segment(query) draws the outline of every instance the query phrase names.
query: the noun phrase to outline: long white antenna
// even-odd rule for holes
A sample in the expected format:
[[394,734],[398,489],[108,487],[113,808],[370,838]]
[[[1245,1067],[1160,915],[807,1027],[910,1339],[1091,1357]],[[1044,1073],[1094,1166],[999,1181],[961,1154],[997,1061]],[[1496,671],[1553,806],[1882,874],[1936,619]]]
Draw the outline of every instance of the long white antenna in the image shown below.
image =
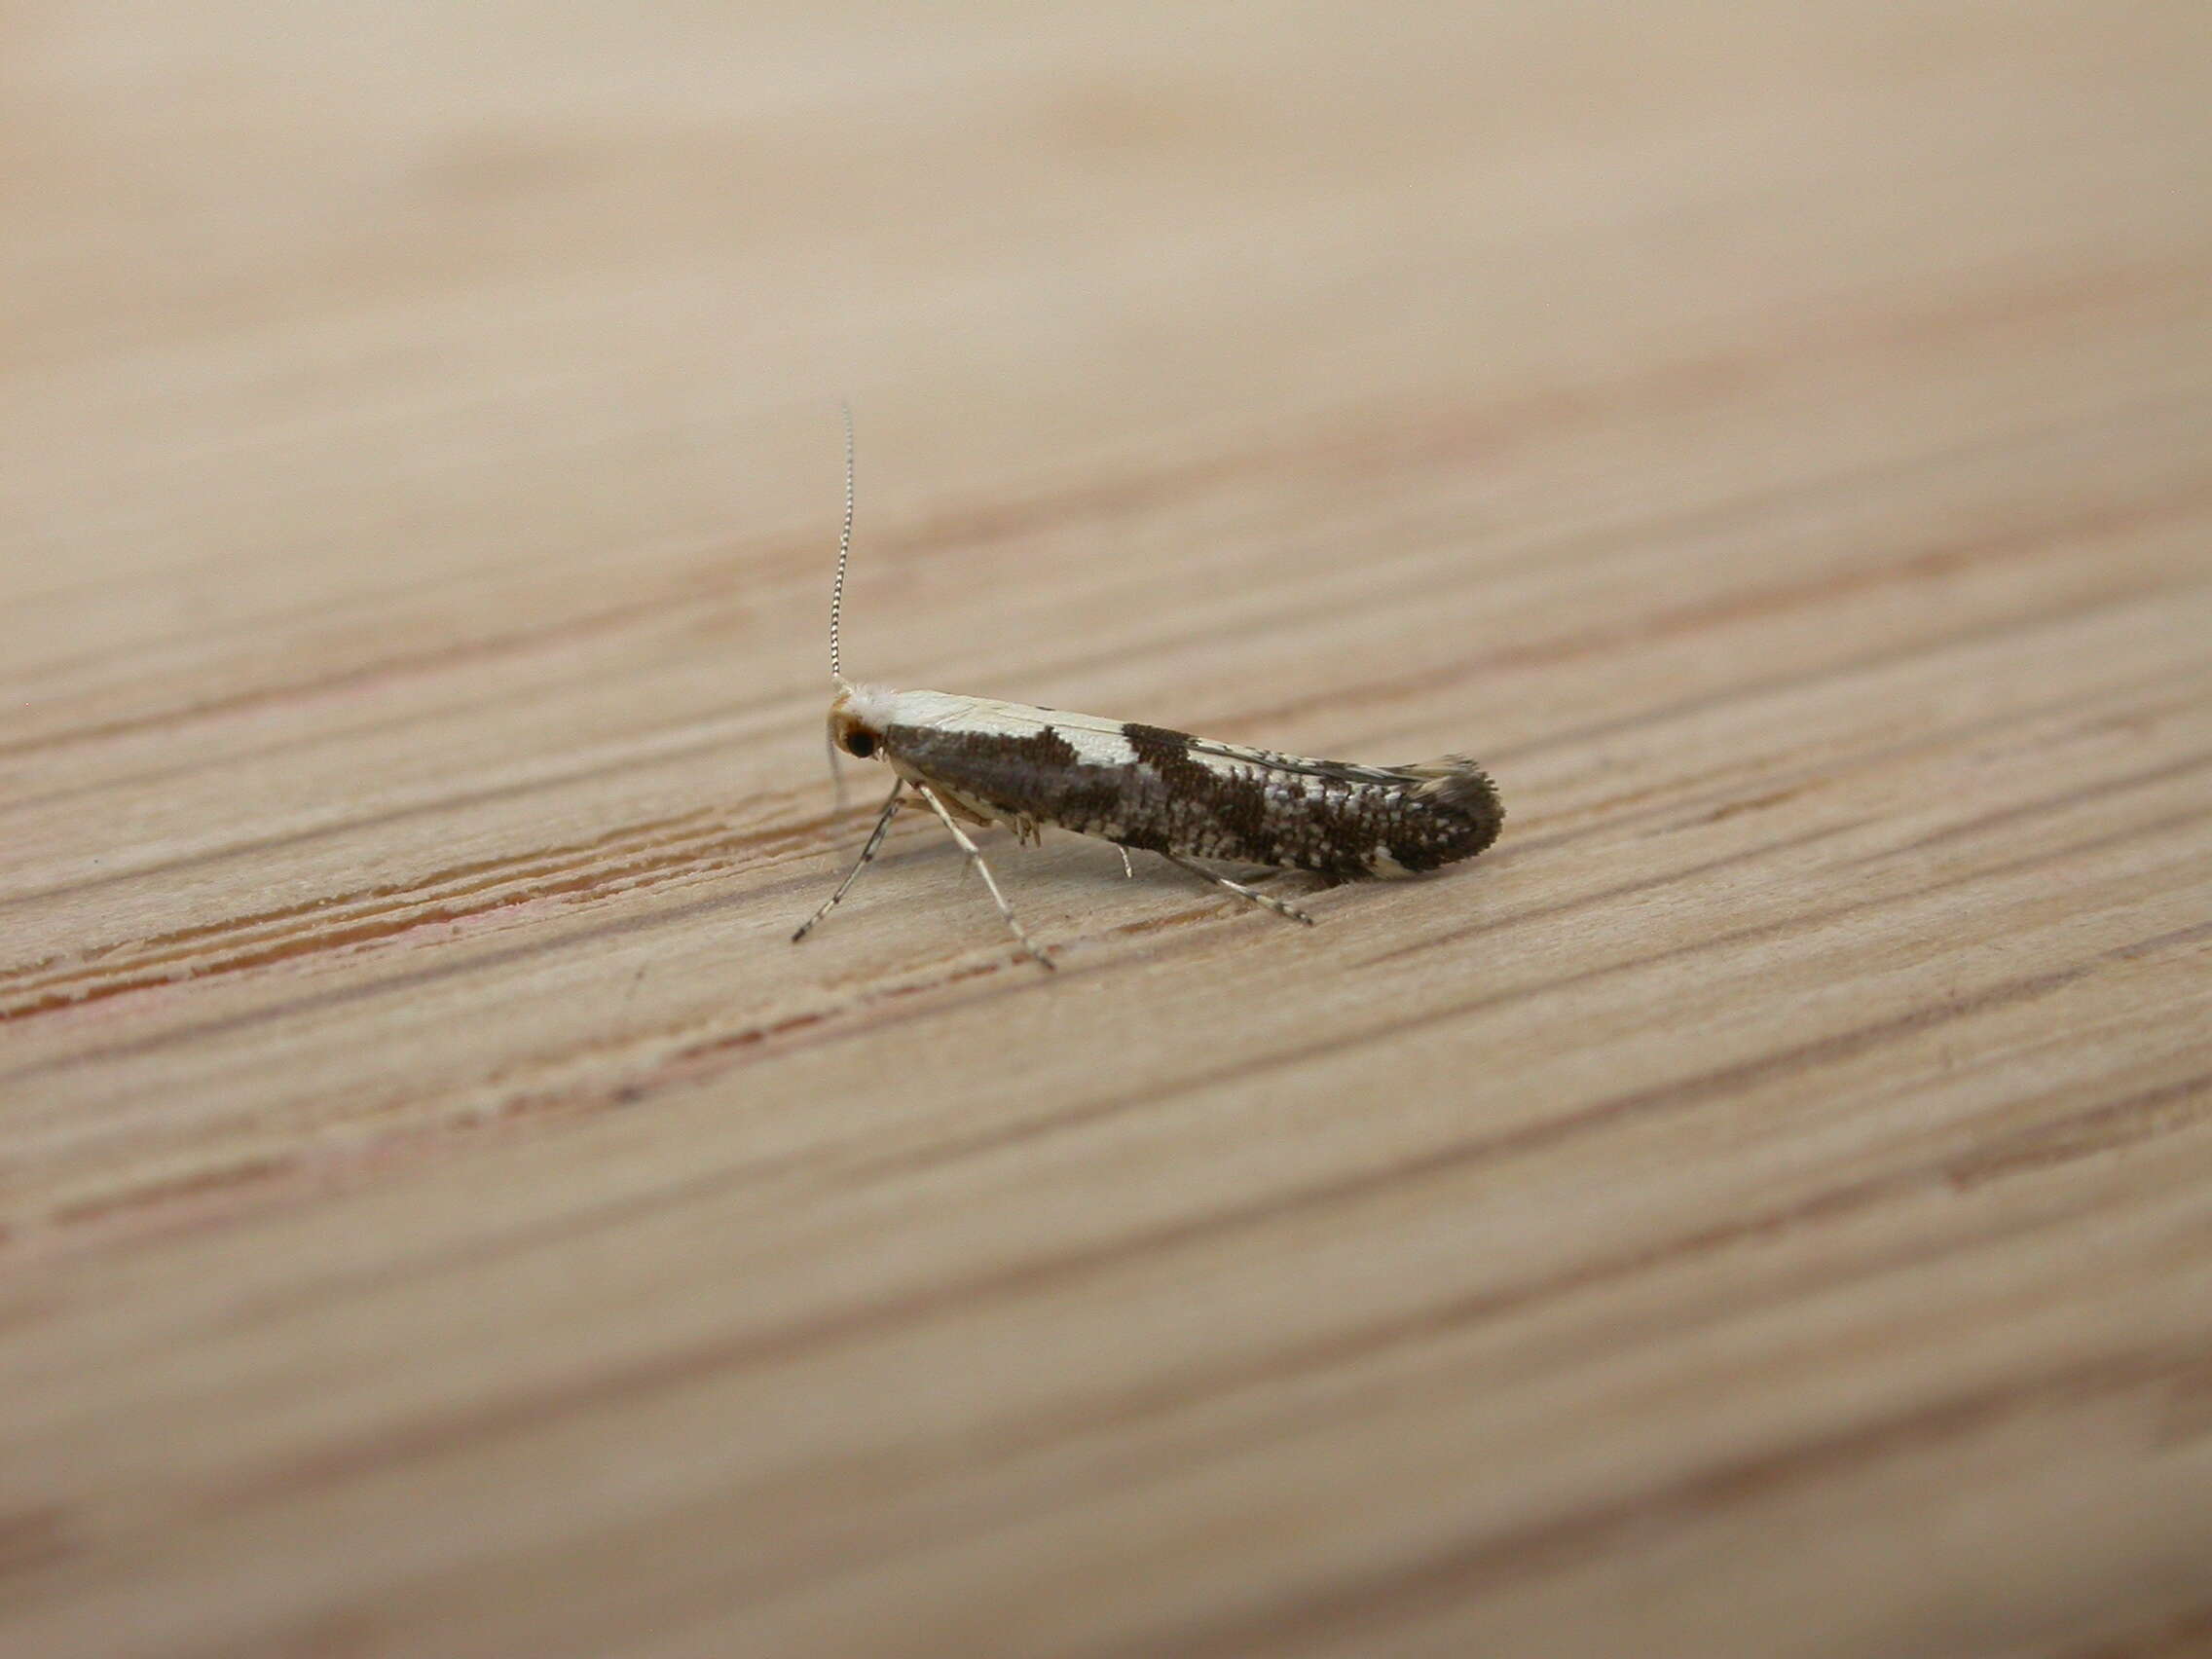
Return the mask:
[[855,445],[853,414],[849,402],[839,400],[845,430],[845,502],[843,526],[831,602],[830,627],[830,663],[833,682],[841,687],[845,684],[841,673],[840,650],[840,629],[841,608],[854,526],[855,495]]

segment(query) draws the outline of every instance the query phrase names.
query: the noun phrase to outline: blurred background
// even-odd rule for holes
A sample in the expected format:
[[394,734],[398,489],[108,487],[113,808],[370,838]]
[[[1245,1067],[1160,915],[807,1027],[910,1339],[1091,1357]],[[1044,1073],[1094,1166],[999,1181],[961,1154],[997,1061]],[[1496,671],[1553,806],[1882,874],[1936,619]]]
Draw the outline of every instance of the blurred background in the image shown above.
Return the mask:
[[[1931,349],[2032,308],[2062,337],[2101,304],[2180,305],[2173,257],[2204,235],[2199,7],[2029,5],[1383,7],[1313,4],[743,6],[91,4],[29,0],[0,18],[5,227],[0,310],[11,656],[35,659],[40,629],[83,623],[64,572],[129,582],[98,607],[118,647],[265,613],[275,598],[381,594],[404,626],[398,584],[526,558],[554,582],[734,538],[819,528],[835,512],[837,396],[862,415],[865,521],[876,527],[1033,475],[1159,464],[1387,412],[1484,414],[1499,442],[1561,402],[1668,398],[1687,422],[1728,397],[1767,399],[1768,421],[1712,434],[1795,456],[1921,416],[1897,358]],[[1990,384],[1990,406],[2083,388],[2095,342]],[[1701,460],[1756,478],[1773,454]]]

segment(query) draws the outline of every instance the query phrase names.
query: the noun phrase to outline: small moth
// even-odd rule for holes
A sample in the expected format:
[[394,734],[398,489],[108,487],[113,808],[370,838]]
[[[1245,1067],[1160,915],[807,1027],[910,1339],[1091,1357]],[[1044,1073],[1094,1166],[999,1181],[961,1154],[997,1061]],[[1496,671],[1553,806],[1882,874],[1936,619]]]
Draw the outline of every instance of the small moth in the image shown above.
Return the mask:
[[1290,920],[1311,925],[1314,918],[1281,900],[1192,862],[1201,860],[1308,870],[1334,881],[1417,874],[1483,852],[1498,835],[1504,812],[1491,781],[1475,761],[1458,756],[1404,766],[1364,766],[1211,741],[1161,727],[962,695],[852,684],[842,677],[839,628],[854,517],[854,440],[850,409],[846,409],[846,510],[830,610],[830,664],[834,692],[828,719],[830,753],[882,760],[896,773],[892,790],[858,859],[830,897],[792,936],[799,941],[837,904],[877,853],[909,790],[939,818],[974,866],[1021,948],[1048,970],[1054,962],[1023,930],[964,824],[1007,827],[1020,843],[1038,843],[1046,826],[1117,843],[1127,874],[1129,848],[1155,852],[1184,870]]

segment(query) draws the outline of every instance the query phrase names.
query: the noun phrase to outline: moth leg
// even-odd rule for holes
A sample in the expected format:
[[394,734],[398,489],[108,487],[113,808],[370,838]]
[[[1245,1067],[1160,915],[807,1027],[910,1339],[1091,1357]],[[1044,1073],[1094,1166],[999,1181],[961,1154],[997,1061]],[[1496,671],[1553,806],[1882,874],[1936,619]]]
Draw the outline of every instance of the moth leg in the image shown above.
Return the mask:
[[979,850],[973,840],[954,819],[937,795],[927,785],[918,782],[913,786],[916,792],[933,810],[955,839],[984,883],[999,911],[1023,950],[1049,971],[1056,966],[1048,954],[1030,940],[1003,896]]
[[1283,917],[1309,926],[1316,925],[1310,915],[1280,900],[1196,865],[1172,853],[1162,852],[1161,856],[1178,866],[1203,879],[1228,890],[1252,903],[1267,908]]
[[896,780],[877,821],[858,859],[831,895],[793,935],[793,942],[799,941],[841,901],[860,873],[876,854],[901,804],[904,779]]
[[1134,874],[1127,848],[1117,844],[1117,848],[1124,867],[1124,879],[1132,879]]
[[1299,866],[1283,866],[1238,872],[1237,879],[1255,887],[1279,881],[1288,881],[1300,884],[1300,890],[1309,895],[1332,890],[1345,884],[1347,878]]

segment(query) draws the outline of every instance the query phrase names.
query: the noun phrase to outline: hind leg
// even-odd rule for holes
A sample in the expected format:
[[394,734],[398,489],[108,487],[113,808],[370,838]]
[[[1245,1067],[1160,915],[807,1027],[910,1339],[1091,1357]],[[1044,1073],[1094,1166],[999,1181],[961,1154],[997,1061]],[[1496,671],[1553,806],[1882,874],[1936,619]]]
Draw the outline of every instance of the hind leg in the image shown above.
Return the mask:
[[1310,926],[1316,925],[1309,914],[1276,898],[1204,868],[1175,854],[1164,852],[1161,855],[1176,866],[1255,904],[1271,910],[1279,916]]

